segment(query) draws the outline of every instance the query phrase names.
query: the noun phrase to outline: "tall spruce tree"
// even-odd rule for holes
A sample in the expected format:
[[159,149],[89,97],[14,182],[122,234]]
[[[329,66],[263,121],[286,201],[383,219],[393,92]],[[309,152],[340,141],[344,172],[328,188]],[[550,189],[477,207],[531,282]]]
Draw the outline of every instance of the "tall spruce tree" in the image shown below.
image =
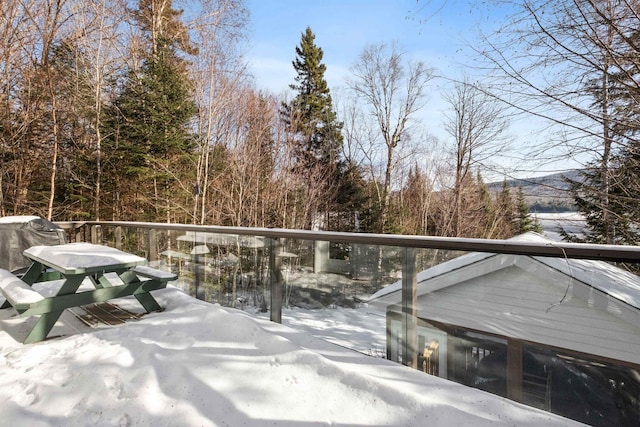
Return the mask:
[[295,79],[296,83],[289,86],[296,92],[296,96],[285,108],[285,117],[290,130],[294,131],[300,139],[296,149],[296,156],[299,164],[303,167],[311,167],[319,163],[331,166],[337,162],[340,149],[343,143],[341,131],[342,123],[338,121],[333,106],[329,88],[325,79],[326,65],[322,63],[323,55],[323,50],[315,44],[315,36],[308,26],[301,38],[300,45],[295,48],[297,57],[292,63],[297,75]]
[[286,128],[291,137],[296,164],[295,169],[303,184],[301,199],[305,200],[308,207],[305,211],[304,227],[312,227],[319,213],[326,214],[336,209],[339,187],[347,187],[340,184],[340,179],[349,176],[346,165],[340,162],[339,154],[343,144],[342,127],[333,108],[330,90],[325,79],[326,65],[322,64],[323,50],[315,44],[315,36],[308,26],[301,36],[300,45],[296,47],[296,58],[292,63],[297,74],[294,83],[289,86],[296,94],[289,104],[283,104],[282,115]]
[[178,167],[185,156],[189,156],[192,150],[193,138],[189,123],[197,110],[190,94],[185,61],[179,56],[179,51],[194,51],[184,40],[185,29],[179,21],[180,13],[172,8],[170,0],[140,0],[135,16],[138,24],[146,38],[148,50],[143,55],[143,63],[139,70],[129,70],[122,89],[111,107],[105,109],[105,151],[109,151],[108,155],[112,191],[118,203],[112,216],[140,220],[169,220],[168,208],[174,195],[171,186],[179,175]]

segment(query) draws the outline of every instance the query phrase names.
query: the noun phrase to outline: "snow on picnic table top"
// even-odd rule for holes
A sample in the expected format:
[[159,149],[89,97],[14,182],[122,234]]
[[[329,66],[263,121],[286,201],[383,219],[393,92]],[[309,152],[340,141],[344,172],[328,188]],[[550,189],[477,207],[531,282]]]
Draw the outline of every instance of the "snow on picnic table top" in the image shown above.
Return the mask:
[[107,246],[88,243],[71,243],[67,244],[50,246],[32,246],[24,251],[25,256],[34,260],[40,261],[44,264],[64,273],[74,274],[114,267],[130,267],[148,263],[145,258]]

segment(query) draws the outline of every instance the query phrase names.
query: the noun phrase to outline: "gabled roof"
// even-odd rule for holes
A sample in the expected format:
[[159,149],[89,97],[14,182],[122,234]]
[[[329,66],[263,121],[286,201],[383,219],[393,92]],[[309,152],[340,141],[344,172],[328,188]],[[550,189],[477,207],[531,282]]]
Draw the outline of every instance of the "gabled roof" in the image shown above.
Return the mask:
[[[469,275],[479,277],[487,273],[488,269],[495,269],[499,266],[512,265],[520,263],[525,260],[536,261],[559,273],[578,281],[628,305],[640,311],[640,277],[634,274],[608,263],[601,261],[574,259],[524,256],[473,252],[443,263],[418,273],[417,278],[419,295],[432,291],[469,279]],[[378,291],[368,300],[372,303],[395,303],[400,297],[402,282],[398,281]],[[515,237],[509,240],[521,242],[553,243],[553,241],[533,232],[529,232]],[[463,269],[467,273],[459,278],[439,281],[432,281],[432,279],[445,276],[455,271]],[[478,268],[469,269],[473,266]]]

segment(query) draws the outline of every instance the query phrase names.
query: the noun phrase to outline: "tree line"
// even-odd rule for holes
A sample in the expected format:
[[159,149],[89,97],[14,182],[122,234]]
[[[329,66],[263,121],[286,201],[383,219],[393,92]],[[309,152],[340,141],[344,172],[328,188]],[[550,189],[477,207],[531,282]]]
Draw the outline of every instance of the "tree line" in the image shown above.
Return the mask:
[[[367,45],[355,61],[343,92],[336,104],[324,76],[323,52],[311,28],[302,30],[299,46],[292,47],[292,65],[297,75],[287,96],[256,90],[240,53],[249,14],[243,0],[197,0],[185,12],[177,9],[171,0],[14,0],[0,4],[0,88],[0,215],[34,214],[54,220],[125,220],[263,227],[314,228],[348,231],[501,238],[538,228],[529,216],[522,189],[504,188],[492,195],[483,182],[483,166],[508,146],[509,98],[488,83],[466,79],[454,82],[445,97],[449,112],[443,126],[452,141],[446,146],[419,128],[418,111],[427,107],[435,70],[423,63],[410,60],[394,42]],[[624,76],[619,75],[607,101],[619,108],[627,103],[626,124],[634,122],[628,83],[637,74],[629,67]],[[592,107],[582,101],[584,117],[596,116],[603,90],[594,80],[582,79],[590,84],[575,91],[592,99]],[[575,187],[576,197],[602,202],[602,186],[593,186],[601,175],[596,175],[587,187]],[[485,58],[504,71],[513,70],[484,50]],[[635,40],[636,34],[626,28],[615,37]],[[632,141],[632,129],[615,132]],[[607,155],[633,157],[619,149]],[[598,188],[597,196],[587,196],[587,188]],[[621,191],[610,180],[606,189]],[[633,55],[617,55],[618,63]],[[587,172],[603,171],[602,165]],[[601,134],[591,130],[592,139]]]

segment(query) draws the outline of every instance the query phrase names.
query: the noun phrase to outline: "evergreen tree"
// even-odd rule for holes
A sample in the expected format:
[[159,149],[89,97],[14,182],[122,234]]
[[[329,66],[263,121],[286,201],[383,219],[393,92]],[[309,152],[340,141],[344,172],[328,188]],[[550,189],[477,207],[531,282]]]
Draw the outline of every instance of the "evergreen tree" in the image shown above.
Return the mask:
[[93,141],[95,137],[95,131],[90,124],[94,121],[95,114],[93,108],[93,88],[91,84],[88,55],[71,41],[64,41],[55,45],[51,54],[52,75],[56,76],[56,95],[58,99],[58,118],[63,125],[59,132],[58,178],[56,182],[54,218],[87,219],[91,217],[92,207],[92,196],[95,180],[95,174]]
[[502,189],[497,195],[496,200],[495,221],[498,226],[498,230],[495,236],[501,238],[509,238],[515,233],[517,224],[513,200],[512,201],[511,191],[505,178],[502,184]]
[[296,84],[291,84],[290,88],[297,93],[295,98],[284,109],[284,115],[289,131],[294,132],[299,139],[296,149],[296,157],[301,167],[305,168],[312,167],[319,162],[331,167],[337,162],[340,149],[343,143],[341,131],[342,123],[338,121],[333,106],[329,88],[325,79],[326,65],[322,64],[323,54],[322,49],[315,45],[315,36],[308,26],[301,38],[300,46],[296,47],[296,53],[297,57],[292,63],[297,74],[295,78]]
[[460,181],[456,182],[452,192],[452,200],[446,204],[452,209],[450,213],[451,217],[444,215],[440,222],[442,230],[438,234],[454,237],[487,238],[493,237],[493,232],[495,228],[495,208],[490,194],[479,171],[478,170],[475,177],[470,173],[465,174]]
[[[323,211],[327,213],[337,209],[338,188],[344,187],[341,191],[347,191],[345,185],[339,180],[349,178],[348,165],[339,161],[339,155],[343,142],[342,131],[342,123],[338,121],[333,106],[329,88],[324,76],[327,67],[322,63],[323,50],[315,44],[315,36],[308,26],[301,38],[300,45],[296,47],[296,58],[292,63],[297,74],[295,78],[296,83],[289,86],[297,93],[289,104],[283,104],[282,115],[286,129],[291,136],[296,163],[295,170],[300,177],[305,188],[303,197],[309,205],[305,220],[307,228],[312,225],[318,212]],[[311,196],[313,187],[315,196]],[[318,200],[309,200],[310,197]]]
[[633,225],[628,228],[633,231],[626,240],[631,244],[636,244],[640,243],[640,232],[637,227],[640,223],[640,143],[636,143],[631,145],[623,150],[618,159],[619,166],[615,184],[615,188],[618,189],[618,197],[624,207],[624,212],[628,221]]
[[608,175],[607,194],[608,205],[605,209],[602,204],[603,170],[599,165],[593,165],[581,172],[582,181],[574,180],[569,180],[570,189],[578,211],[585,215],[587,230],[584,237],[580,237],[563,233],[563,238],[570,241],[606,244],[638,244],[640,240],[636,225],[640,222],[637,198],[639,196],[637,164],[629,152],[615,161],[616,166],[610,168],[606,171]]
[[90,124],[92,115],[90,106],[92,95],[84,53],[69,40],[61,40],[51,45],[46,59],[33,64],[24,74],[29,81],[29,86],[20,91],[22,110],[33,116],[27,123],[20,123],[25,116],[7,111],[5,134],[0,136],[5,142],[13,140],[2,152],[2,173],[11,178],[7,182],[16,183],[16,192],[10,187],[4,188],[0,195],[8,195],[13,200],[15,212],[25,211],[35,213],[47,218],[50,207],[51,218],[57,220],[88,218],[90,206],[86,201],[91,197],[91,189],[88,183],[92,174],[85,166],[92,153],[87,152],[92,135]]
[[468,237],[490,238],[494,238],[498,237],[495,232],[497,223],[496,218],[496,214],[497,210],[485,183],[479,170],[477,170],[476,179],[471,185],[475,193],[468,202],[472,206],[476,205],[474,209],[475,225],[474,223],[475,230]]
[[[129,70],[122,89],[111,107],[105,109],[105,152],[110,165],[111,190],[119,203],[114,216],[124,218],[128,216],[141,220],[141,211],[146,213],[146,220],[166,219],[163,214],[175,196],[171,186],[180,175],[182,162],[192,153],[194,139],[189,125],[197,109],[190,95],[185,62],[179,55],[179,48],[184,46],[184,29],[177,20],[180,13],[171,8],[171,1],[153,0],[141,0],[136,16],[140,27],[147,36],[150,47],[139,70]],[[154,3],[164,3],[162,8],[154,7]],[[129,216],[125,211],[125,207],[133,211]],[[158,10],[162,11],[159,16],[154,15]]]
[[337,184],[335,200],[336,220],[332,225],[331,222],[329,230],[350,232],[364,231],[360,223],[360,217],[362,209],[368,202],[368,198],[366,188],[366,183],[361,168],[353,162],[345,161],[338,162],[336,173],[336,180]]
[[[638,228],[640,221],[640,207],[637,200],[640,196],[640,177],[638,173],[638,149],[640,142],[636,137],[640,132],[640,111],[637,100],[640,96],[638,84],[640,80],[640,66],[626,58],[636,58],[636,53],[629,53],[630,57],[623,55],[614,71],[606,74],[602,81],[594,79],[587,88],[594,98],[594,106],[607,110],[602,123],[603,140],[608,148],[599,159],[588,164],[581,174],[579,179],[567,181],[578,210],[585,215],[588,230],[583,237],[563,235],[567,240],[606,244],[640,244]],[[628,38],[640,42],[640,32],[636,31]]]
[[531,231],[541,233],[542,230],[537,218],[532,219],[529,211],[529,207],[526,201],[523,189],[519,184],[516,195],[516,207],[517,221],[516,234],[522,234]]
[[380,187],[381,183],[374,180],[366,180],[364,190],[366,195],[364,204],[359,211],[360,227],[358,231],[367,232],[379,232],[382,223],[380,205],[376,196]]
[[400,231],[404,234],[427,235],[431,235],[435,232],[434,228],[435,224],[429,217],[434,213],[430,212],[430,207],[432,195],[431,183],[425,173],[420,170],[417,165],[410,168],[406,186],[401,193],[401,202],[400,218],[402,226]]

